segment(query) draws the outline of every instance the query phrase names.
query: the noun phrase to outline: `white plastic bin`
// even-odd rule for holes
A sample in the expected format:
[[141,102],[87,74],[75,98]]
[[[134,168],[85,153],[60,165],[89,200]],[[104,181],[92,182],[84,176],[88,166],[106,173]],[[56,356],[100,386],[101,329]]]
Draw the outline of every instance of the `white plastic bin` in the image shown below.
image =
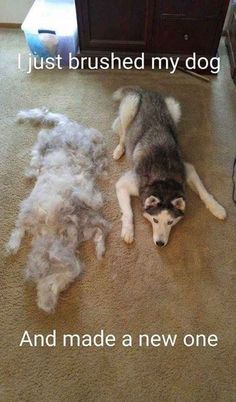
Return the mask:
[[59,55],[61,56],[61,65],[68,65],[69,61],[69,52],[73,56],[77,55],[78,47],[78,30],[75,4],[75,0],[36,0],[30,10],[21,27],[25,34],[26,40],[31,51],[34,55],[45,60],[48,57],[55,57]]

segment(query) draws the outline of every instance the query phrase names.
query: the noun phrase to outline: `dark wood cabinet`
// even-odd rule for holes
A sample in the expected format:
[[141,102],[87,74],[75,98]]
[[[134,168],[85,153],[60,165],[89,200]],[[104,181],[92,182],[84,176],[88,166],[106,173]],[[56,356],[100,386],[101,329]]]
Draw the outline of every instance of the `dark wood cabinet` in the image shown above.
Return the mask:
[[201,0],[197,1],[185,0],[159,0],[159,6],[160,14],[163,16],[174,16],[186,18],[218,18],[220,14],[221,8],[224,2],[225,1],[219,0]]
[[201,25],[199,27],[199,21],[186,19],[180,22],[178,20],[168,21],[170,20],[161,21],[158,27],[154,32],[153,39],[154,37],[154,45],[153,50],[161,53],[165,53],[181,55],[188,55],[194,52],[200,55],[209,55],[216,52],[213,52],[214,43],[216,31],[216,25],[215,21],[201,21]]
[[152,33],[152,26],[154,7],[154,0],[117,0],[113,1],[105,0],[77,0],[77,10],[81,51],[94,50],[134,51],[147,50],[150,48],[150,44]]
[[229,1],[230,0],[116,0],[76,0],[79,30],[81,55],[102,55],[112,51],[122,56],[131,55],[144,51],[146,56],[155,54],[166,55],[180,55],[183,59],[196,52],[199,56],[203,55],[210,58],[216,54]]

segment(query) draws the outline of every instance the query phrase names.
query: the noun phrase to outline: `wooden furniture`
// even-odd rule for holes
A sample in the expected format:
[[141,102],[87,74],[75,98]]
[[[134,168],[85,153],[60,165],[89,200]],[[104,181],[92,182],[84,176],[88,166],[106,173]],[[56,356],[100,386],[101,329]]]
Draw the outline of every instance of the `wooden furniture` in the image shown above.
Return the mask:
[[144,50],[147,59],[155,55],[172,55],[181,56],[182,60],[196,52],[198,56],[203,56],[210,58],[216,55],[228,6],[230,0],[113,0],[76,0],[78,20],[81,55],[106,55],[112,51],[121,56],[135,56]]
[[233,8],[226,31],[226,43],[228,50],[230,60],[231,70],[231,74],[234,81],[236,84],[236,5],[234,10]]

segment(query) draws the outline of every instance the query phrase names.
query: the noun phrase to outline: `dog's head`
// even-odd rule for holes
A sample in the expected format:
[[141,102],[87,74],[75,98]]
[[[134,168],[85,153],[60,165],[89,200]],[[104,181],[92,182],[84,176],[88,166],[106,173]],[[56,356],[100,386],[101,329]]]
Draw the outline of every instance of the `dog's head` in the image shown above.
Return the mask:
[[185,201],[183,186],[173,180],[164,182],[166,181],[157,182],[145,191],[141,198],[143,203],[144,217],[152,224],[153,232],[153,238],[154,244],[160,247],[167,245],[171,229],[175,225],[183,218],[185,211],[186,204]]

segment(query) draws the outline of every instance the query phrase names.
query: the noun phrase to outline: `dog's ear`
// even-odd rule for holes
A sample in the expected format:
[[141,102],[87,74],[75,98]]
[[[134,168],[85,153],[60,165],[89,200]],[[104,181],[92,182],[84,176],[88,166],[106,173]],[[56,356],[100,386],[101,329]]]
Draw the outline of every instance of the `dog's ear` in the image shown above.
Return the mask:
[[173,200],[171,202],[174,207],[182,212],[184,212],[186,206],[185,199],[184,201],[183,197],[179,197],[177,198],[176,198]]
[[153,196],[148,197],[145,201],[144,205],[144,209],[147,210],[150,208],[155,207],[160,203],[160,201],[157,197]]

